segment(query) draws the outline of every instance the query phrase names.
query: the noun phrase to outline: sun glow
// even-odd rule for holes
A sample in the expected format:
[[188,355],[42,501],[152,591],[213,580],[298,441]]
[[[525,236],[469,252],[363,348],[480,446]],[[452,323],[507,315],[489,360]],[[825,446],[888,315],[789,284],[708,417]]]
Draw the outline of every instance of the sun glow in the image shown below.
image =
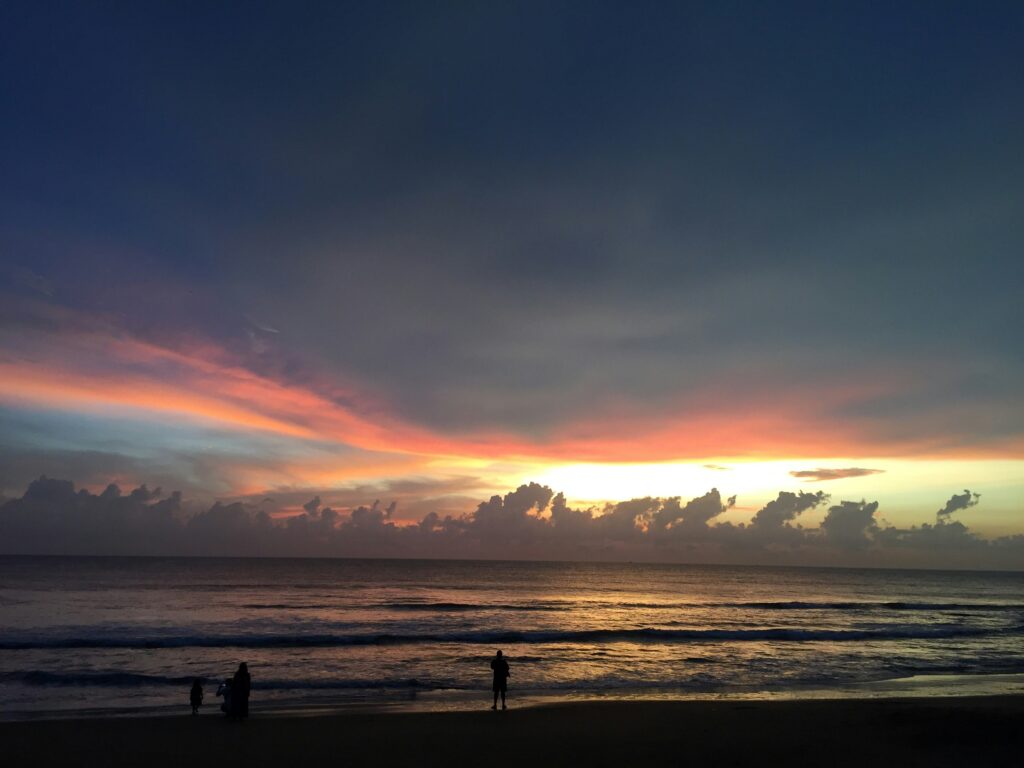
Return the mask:
[[[716,486],[724,496],[737,495],[739,509],[755,509],[783,490],[823,490],[835,499],[882,495],[887,499],[887,509],[898,517],[905,508],[907,512],[941,502],[942,497],[964,485],[984,493],[988,511],[1010,510],[1017,499],[1024,466],[1023,461],[951,460],[922,461],[864,457],[824,459],[791,458],[766,461],[709,460],[702,462],[632,463],[626,464],[575,463],[547,467],[528,478],[564,492],[570,501],[578,504],[625,500],[645,496],[672,496],[695,497]],[[795,476],[793,472],[816,470],[846,470],[851,467],[874,471],[824,482]]]
[[794,466],[793,461],[749,462],[723,461],[709,461],[704,463],[685,462],[618,464],[595,464],[591,463],[569,464],[552,467],[541,474],[537,481],[563,490],[570,498],[584,500],[620,500],[649,495],[658,496],[697,495],[712,487],[718,487],[729,493],[745,493],[790,485],[796,481],[787,474]]

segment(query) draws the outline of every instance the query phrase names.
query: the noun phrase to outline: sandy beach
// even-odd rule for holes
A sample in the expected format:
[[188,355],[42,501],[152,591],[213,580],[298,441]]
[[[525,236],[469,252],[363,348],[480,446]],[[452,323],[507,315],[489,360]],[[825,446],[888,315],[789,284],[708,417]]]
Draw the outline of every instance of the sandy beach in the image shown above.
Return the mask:
[[1007,766],[1019,763],[1024,743],[1024,696],[969,698],[765,702],[725,701],[569,703],[498,711],[427,713],[354,713],[308,716],[259,715],[244,722],[230,722],[218,716],[90,719],[0,724],[0,742],[10,765],[181,766],[419,765],[424,766],[471,765],[528,766],[554,765],[835,766]]

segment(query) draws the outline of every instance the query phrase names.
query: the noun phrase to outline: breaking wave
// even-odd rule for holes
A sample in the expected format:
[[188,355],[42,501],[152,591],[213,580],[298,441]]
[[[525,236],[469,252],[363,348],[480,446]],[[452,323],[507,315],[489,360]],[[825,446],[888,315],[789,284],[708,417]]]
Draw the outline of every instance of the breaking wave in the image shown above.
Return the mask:
[[737,641],[832,642],[903,639],[936,639],[977,636],[1000,633],[1020,634],[1022,626],[995,629],[950,625],[898,625],[879,629],[805,629],[783,628],[719,629],[667,629],[661,628],[601,629],[566,631],[476,631],[437,633],[286,634],[145,636],[106,635],[89,637],[13,638],[0,639],[0,650],[97,648],[205,648],[228,647],[251,648],[285,648],[456,643],[471,644],[603,643],[624,642],[675,643],[718,641]]

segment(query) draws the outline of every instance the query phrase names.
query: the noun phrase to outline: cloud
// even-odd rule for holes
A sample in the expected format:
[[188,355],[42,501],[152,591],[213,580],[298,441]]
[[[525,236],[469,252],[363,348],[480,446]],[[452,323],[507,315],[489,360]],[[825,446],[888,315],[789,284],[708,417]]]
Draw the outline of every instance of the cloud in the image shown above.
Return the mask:
[[980,558],[1002,551],[1011,551],[1024,547],[1024,536],[1002,537],[989,542],[976,535],[963,523],[951,519],[952,513],[978,505],[981,495],[965,489],[962,494],[954,494],[936,514],[936,524],[924,524],[904,529],[894,527],[878,528],[873,533],[875,542],[883,547],[915,552],[945,553],[954,555],[967,553]]
[[851,501],[843,501],[838,505],[830,507],[821,525],[826,542],[842,549],[856,549],[865,548],[871,545],[873,534],[879,529],[874,517],[879,505],[877,501],[869,503],[863,500],[859,502]]
[[991,550],[1005,545],[1006,537],[989,542],[979,537],[958,521],[940,522],[934,525],[926,523],[906,529],[892,527],[880,528],[874,532],[875,543],[883,548],[892,548],[927,553],[947,553],[951,554],[974,553],[983,556]]
[[789,474],[793,477],[804,480],[808,482],[825,481],[857,477],[872,475],[884,472],[886,470],[851,467],[839,469],[825,468],[821,468],[810,470],[791,471]]
[[53,287],[51,282],[45,277],[26,267],[21,266],[13,268],[13,281],[18,285],[36,292],[48,298],[53,296]]
[[172,553],[186,550],[183,538],[189,519],[181,494],[176,491],[163,498],[159,490],[150,490],[144,485],[124,496],[116,485],[109,485],[100,495],[76,489],[71,481],[52,479],[44,476],[31,483],[20,498],[10,499],[0,507],[0,538],[6,551],[14,553],[86,554],[93,553],[124,554]]
[[[878,46],[850,44],[842,30],[863,28],[871,7],[796,24],[732,24],[729,8],[665,3],[642,14],[592,13],[586,22],[524,23],[510,4],[490,4],[473,23],[411,3],[401,22],[368,9],[365,24],[324,17],[298,35],[306,43],[280,63],[246,42],[203,33],[215,23],[155,24],[148,14],[110,24],[109,14],[18,14],[16,32],[5,37],[12,60],[31,62],[56,38],[92,42],[79,55],[63,50],[8,84],[12,103],[28,105],[7,118],[21,150],[7,155],[7,178],[33,178],[43,194],[19,196],[19,225],[6,235],[4,256],[46,267],[55,296],[122,318],[94,348],[65,354],[53,337],[42,340],[52,354],[36,368],[0,371],[0,387],[41,407],[146,408],[171,421],[183,416],[218,420],[245,430],[272,429],[392,450],[633,460],[766,453],[804,457],[894,455],[920,449],[1024,454],[1023,324],[1019,320],[1021,186],[1012,175],[1024,139],[1006,132],[1005,105],[1015,103],[1016,79],[984,76],[1017,65],[1014,11],[957,12],[957,23],[932,25],[924,3],[908,25],[932,30],[938,57],[881,55]],[[122,359],[123,327],[209,362],[220,349],[246,358],[207,373],[169,359]],[[806,81],[823,51],[842,51],[861,88],[834,88]],[[150,120],[138,93],[174,93],[175,120]],[[934,296],[975,296],[970,316],[934,311]],[[248,21],[257,39],[270,38],[281,19],[254,9]],[[89,112],[89,131],[67,118],[78,103],[118,105]],[[682,47],[668,30],[699,28],[705,44]],[[959,77],[984,83],[990,98],[971,98],[978,88],[944,89]],[[895,158],[878,148],[899,146],[914,134],[916,151]],[[168,57],[157,71],[147,59],[143,38]],[[257,336],[251,354],[239,318],[243,311]],[[793,126],[832,141],[799,142]],[[196,62],[233,62],[192,76]],[[51,99],[64,73],[77,84]],[[371,76],[384,61],[392,88]],[[759,93],[749,98],[747,75],[756,72]],[[346,392],[343,409],[324,380]],[[633,423],[618,429],[619,403]],[[182,261],[181,253],[204,254],[201,264]],[[168,247],[168,232],[180,232],[181,247]]]
[[980,493],[973,493],[969,490],[965,489],[962,494],[954,494],[946,503],[943,508],[937,511],[936,516],[939,523],[946,522],[954,512],[966,509],[975,506],[979,503],[980,497]]
[[265,333],[278,334],[281,332],[276,328],[255,318],[249,314],[245,314],[244,317],[247,322],[255,329]]
[[249,348],[252,353],[256,355],[263,355],[267,353],[273,348],[270,339],[280,333],[278,329],[257,320],[250,315],[244,315],[247,325],[244,330],[249,342]]
[[723,503],[718,488],[714,488],[704,495],[690,500],[684,505],[680,505],[680,497],[672,497],[665,500],[658,511],[654,513],[651,519],[650,533],[657,539],[678,538],[702,538],[709,529],[709,523],[716,517],[735,505],[736,497],[731,497]]
[[532,535],[533,531],[546,523],[537,514],[546,510],[553,496],[552,489],[535,483],[528,483],[502,497],[495,495],[485,502],[481,502],[471,517],[469,528],[472,534],[483,539],[500,539],[514,543]]
[[751,527],[761,530],[770,530],[779,528],[787,525],[801,513],[814,508],[828,500],[829,496],[823,492],[819,491],[815,493],[803,492],[795,493],[784,491],[779,493],[777,498],[767,504],[755,514],[751,522]]
[[[959,522],[941,521],[901,530],[877,521],[878,501],[843,501],[829,508],[819,527],[803,527],[796,522],[799,516],[828,502],[827,494],[783,491],[757,511],[748,524],[717,521],[735,502],[735,497],[723,498],[717,488],[684,502],[678,497],[643,497],[586,509],[571,509],[562,494],[535,482],[480,502],[471,512],[450,514],[429,511],[412,524],[401,524],[397,517],[398,503],[378,500],[343,510],[324,504],[320,496],[307,497],[298,514],[274,519],[261,501],[219,501],[203,509],[185,501],[179,492],[168,493],[143,485],[127,492],[112,483],[99,493],[76,489],[70,481],[42,477],[31,483],[21,497],[6,499],[0,507],[0,547],[5,554],[93,554],[372,557],[460,557],[557,559],[666,560],[685,562],[947,566],[982,567],[1024,567],[1024,536],[984,540]],[[966,500],[955,496],[951,506],[962,508],[977,500],[971,493]]]

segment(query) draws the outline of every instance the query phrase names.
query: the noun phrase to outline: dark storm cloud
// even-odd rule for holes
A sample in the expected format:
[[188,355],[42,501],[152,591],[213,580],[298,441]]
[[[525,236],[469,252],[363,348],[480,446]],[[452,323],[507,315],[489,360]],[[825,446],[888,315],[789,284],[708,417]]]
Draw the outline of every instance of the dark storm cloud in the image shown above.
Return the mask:
[[306,501],[300,514],[274,520],[259,504],[235,501],[198,509],[184,502],[178,491],[167,495],[143,485],[126,494],[113,484],[99,494],[75,489],[72,482],[42,478],[32,483],[22,496],[0,504],[0,540],[3,554],[177,554],[200,555],[450,557],[658,560],[741,563],[934,565],[938,563],[962,567],[1019,567],[1024,564],[1024,536],[982,539],[961,523],[947,521],[900,529],[877,522],[878,502],[843,501],[829,508],[819,528],[796,525],[798,516],[827,502],[825,493],[783,492],[758,511],[749,524],[711,523],[734,502],[714,490],[683,503],[678,497],[634,499],[596,509],[572,509],[550,488],[534,483],[479,503],[473,512],[453,515],[430,512],[414,525],[396,524],[397,503],[378,500],[343,511],[324,505],[318,496]]
[[885,470],[852,467],[839,469],[821,468],[813,470],[807,470],[791,471],[789,474],[793,477],[809,481],[824,481],[865,476],[884,472]]
[[[1020,183],[1024,98],[1019,63],[1020,14],[1011,6],[816,6],[812,4],[581,4],[556,2],[522,6],[278,5],[108,8],[87,3],[55,12],[45,4],[8,3],[0,13],[6,112],[0,149],[0,254],[45,277],[53,301],[110,311],[147,334],[202,332],[300,380],[321,369],[376,394],[400,416],[444,430],[497,428],[538,435],[611,402],[634,402],[656,411],[732,379],[734,401],[808,382],[826,387],[877,381],[885,371],[906,370],[911,407],[891,418],[888,395],[866,394],[844,410],[882,436],[953,433],[952,446],[972,446],[1024,432],[1024,423],[986,418],[992,412],[1023,413],[1024,370],[1013,351],[1022,347]],[[954,294],[972,296],[972,312],[934,311]],[[1002,360],[998,393],[989,388],[991,360]],[[959,364],[936,377],[929,364],[953,359]],[[15,287],[39,295],[38,280]]]

